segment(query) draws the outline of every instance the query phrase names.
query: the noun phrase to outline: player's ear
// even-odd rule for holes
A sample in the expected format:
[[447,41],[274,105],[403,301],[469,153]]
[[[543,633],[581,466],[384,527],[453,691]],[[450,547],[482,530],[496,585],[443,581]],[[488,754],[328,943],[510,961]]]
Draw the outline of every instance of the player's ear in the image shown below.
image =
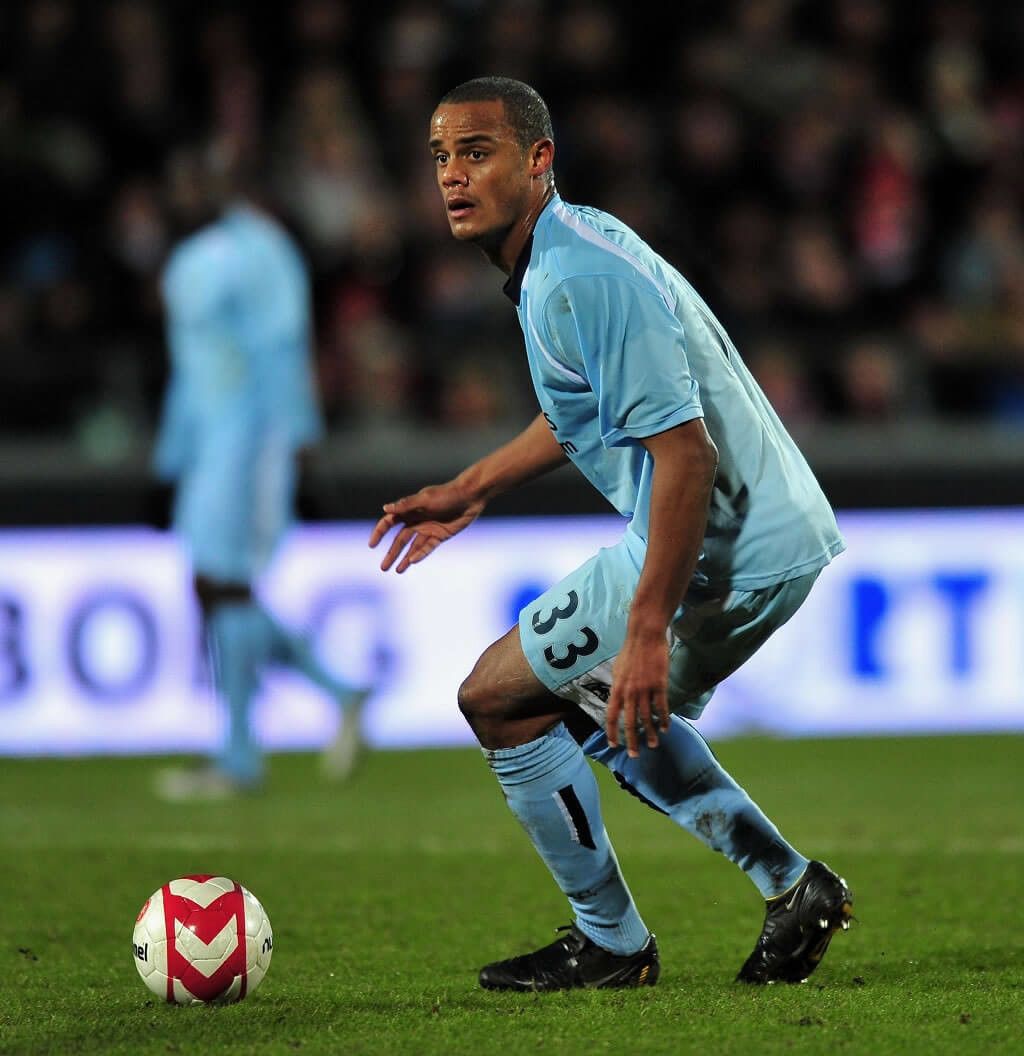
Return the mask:
[[535,178],[546,175],[552,170],[555,149],[553,141],[548,138],[542,138],[534,143],[529,152],[528,157],[530,165],[530,175]]

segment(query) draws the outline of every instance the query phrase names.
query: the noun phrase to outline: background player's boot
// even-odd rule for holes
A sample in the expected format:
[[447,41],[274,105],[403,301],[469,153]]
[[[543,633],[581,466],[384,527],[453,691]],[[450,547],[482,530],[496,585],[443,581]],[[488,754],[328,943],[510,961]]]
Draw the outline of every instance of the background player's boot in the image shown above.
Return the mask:
[[748,983],[802,982],[813,972],[824,955],[835,931],[848,929],[852,910],[852,895],[844,880],[820,861],[811,861],[799,880],[785,892],[766,901],[766,915],[763,930],[752,953],[739,971],[736,980]]
[[263,782],[258,778],[251,781],[240,780],[228,774],[212,763],[205,763],[194,767],[171,767],[159,770],[155,776],[154,789],[157,796],[164,801],[177,803],[192,802],[217,802],[260,792]]
[[372,688],[353,690],[347,690],[339,697],[339,723],[335,735],[322,751],[320,758],[320,768],[323,775],[334,782],[347,779],[355,768],[366,747],[363,731],[363,719],[365,706],[372,693]]
[[624,955],[613,954],[594,943],[574,925],[561,928],[565,933],[551,944],[533,953],[490,964],[481,969],[479,976],[480,986],[489,989],[527,991],[550,991],[580,988],[621,988],[655,984],[661,971],[655,936],[651,934],[642,948],[635,953]]

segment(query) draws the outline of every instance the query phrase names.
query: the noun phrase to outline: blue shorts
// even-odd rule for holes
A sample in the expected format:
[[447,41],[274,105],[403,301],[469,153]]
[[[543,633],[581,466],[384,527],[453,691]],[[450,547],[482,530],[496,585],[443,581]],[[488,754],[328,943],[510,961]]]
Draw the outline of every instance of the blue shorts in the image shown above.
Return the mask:
[[292,520],[296,483],[295,458],[292,445],[281,435],[268,430],[253,443],[235,442],[209,447],[179,482],[176,497],[174,527],[183,539],[192,570],[223,582],[251,583],[263,573]]
[[[520,641],[527,660],[536,675],[552,693],[576,703],[603,728],[614,661],[624,642],[630,605],[636,589],[645,554],[642,540],[629,534],[617,545],[602,550],[521,611],[519,621]],[[741,665],[802,605],[820,571],[816,571],[760,589],[744,591],[709,587],[690,587],[669,629],[670,652],[668,697],[670,710],[692,720],[699,718],[718,684]]]

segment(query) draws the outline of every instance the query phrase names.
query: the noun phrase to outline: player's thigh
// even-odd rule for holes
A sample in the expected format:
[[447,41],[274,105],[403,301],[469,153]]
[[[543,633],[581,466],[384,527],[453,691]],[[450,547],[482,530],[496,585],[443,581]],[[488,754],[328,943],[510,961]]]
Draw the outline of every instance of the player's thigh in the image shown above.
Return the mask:
[[183,540],[191,565],[196,572],[216,581],[229,582],[249,582],[252,577],[249,541],[249,519],[248,508],[251,498],[248,481],[235,474],[225,474],[219,463],[211,461],[197,465],[180,483],[176,505],[175,528]]
[[253,459],[249,485],[251,500],[248,522],[248,544],[250,559],[255,575],[265,570],[292,521],[297,483],[297,470],[294,452],[286,434],[280,430],[267,430]]
[[282,445],[233,443],[220,450],[209,450],[182,482],[177,505],[175,524],[185,543],[193,569],[213,579],[224,581],[251,582],[264,572],[290,523],[295,481],[294,463],[290,451]]
[[523,652],[534,673],[550,692],[581,707],[596,721],[603,725],[603,714],[610,693],[611,667],[624,642],[629,609],[639,578],[642,561],[624,539],[615,546],[603,549],[521,611],[518,623]]

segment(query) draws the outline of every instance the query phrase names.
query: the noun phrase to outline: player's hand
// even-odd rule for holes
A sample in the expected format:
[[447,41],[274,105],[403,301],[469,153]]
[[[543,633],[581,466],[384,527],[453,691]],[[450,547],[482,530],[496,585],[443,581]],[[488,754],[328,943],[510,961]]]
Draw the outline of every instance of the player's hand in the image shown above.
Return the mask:
[[639,755],[638,740],[642,729],[648,747],[656,748],[659,742],[658,731],[668,731],[670,720],[667,695],[669,649],[665,633],[632,634],[627,632],[627,638],[613,666],[612,685],[606,716],[606,734],[609,745],[616,746],[619,742],[619,720],[623,720],[627,753],[634,758]]
[[402,573],[412,564],[420,562],[444,542],[471,524],[484,509],[485,501],[468,497],[462,488],[453,482],[425,487],[415,494],[384,505],[384,514],[372,530],[369,542],[370,547],[375,547],[395,525],[402,524],[380,566],[383,571],[389,570],[401,556],[395,572]]

